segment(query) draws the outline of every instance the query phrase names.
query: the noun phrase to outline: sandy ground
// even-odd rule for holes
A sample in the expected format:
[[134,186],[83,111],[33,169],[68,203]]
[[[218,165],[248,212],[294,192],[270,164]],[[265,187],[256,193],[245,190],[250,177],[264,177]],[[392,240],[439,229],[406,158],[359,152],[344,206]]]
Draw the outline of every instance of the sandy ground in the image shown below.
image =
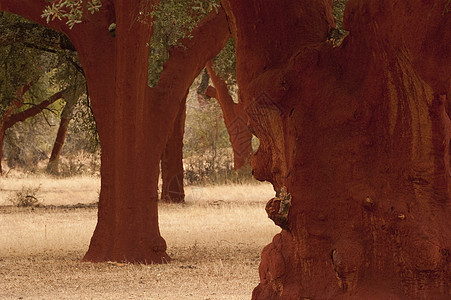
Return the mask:
[[79,262],[87,248],[96,223],[96,208],[45,207],[32,209],[11,207],[7,199],[23,186],[40,185],[40,200],[47,205],[67,205],[96,202],[98,190],[98,178],[76,178],[59,180],[38,178],[0,179],[0,249],[0,299],[250,299],[253,288],[258,284],[258,266],[262,249],[279,230],[266,216],[263,205],[274,195],[270,186],[261,184],[241,186],[199,187],[187,188],[187,205],[160,204],[160,231],[168,243],[168,254],[174,259],[171,263],[163,265],[135,265],[111,263],[85,263]]

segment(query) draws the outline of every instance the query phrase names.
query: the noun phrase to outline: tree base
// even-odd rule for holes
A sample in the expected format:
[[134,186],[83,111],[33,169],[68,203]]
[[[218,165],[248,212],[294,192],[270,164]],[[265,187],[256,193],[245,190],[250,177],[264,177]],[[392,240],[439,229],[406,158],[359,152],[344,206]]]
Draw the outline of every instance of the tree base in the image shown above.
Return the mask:
[[119,262],[124,263],[122,262],[137,264],[163,264],[171,262],[172,259],[164,252],[156,252],[139,254],[139,255],[135,254],[128,256],[133,258],[131,259],[121,255],[117,256],[108,256],[88,251],[83,258],[81,262],[91,262],[95,263],[111,261],[115,262]]

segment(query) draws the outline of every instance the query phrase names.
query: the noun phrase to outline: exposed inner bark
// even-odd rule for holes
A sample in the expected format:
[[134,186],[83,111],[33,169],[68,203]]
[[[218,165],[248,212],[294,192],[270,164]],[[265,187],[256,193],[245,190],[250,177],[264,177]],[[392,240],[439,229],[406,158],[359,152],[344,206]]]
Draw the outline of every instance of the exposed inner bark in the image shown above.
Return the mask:
[[[158,195],[157,191],[160,160],[183,99],[189,87],[207,60],[215,56],[225,44],[227,36],[225,16],[223,12],[218,14],[211,14],[192,32],[194,38],[182,41],[186,48],[178,47],[171,50],[169,59],[165,64],[157,86],[153,88],[146,87],[141,93],[141,84],[136,85],[138,78],[147,80],[147,66],[144,74],[132,80],[129,73],[136,71],[136,66],[144,65],[148,62],[132,62],[137,53],[129,50],[129,45],[137,39],[127,32],[129,41],[123,44],[124,52],[117,57],[125,64],[123,74],[119,77],[126,81],[119,85],[127,88],[121,91],[125,100],[122,104],[121,97],[116,100],[114,111],[115,115],[113,127],[107,127],[111,121],[105,121],[103,129],[110,128],[103,135],[110,135],[102,145],[102,167],[106,169],[102,173],[105,193],[103,205],[99,202],[99,222],[84,260],[99,261],[124,259],[124,254],[130,253],[125,260],[141,262],[164,262],[170,260],[165,252],[166,244],[159,234],[157,205]],[[120,27],[129,28],[128,24],[123,26],[117,18],[116,40],[121,38]],[[133,100],[126,97],[130,97],[129,88],[138,90]],[[96,108],[100,115],[108,113],[107,109],[103,106]],[[142,51],[146,51],[145,45],[147,40],[142,38]],[[117,153],[105,153],[105,146]],[[108,238],[115,240],[120,244],[111,243]],[[139,55],[147,60],[147,53]],[[129,14],[130,10],[124,9],[123,14]],[[116,214],[116,219],[112,218],[111,214]],[[102,137],[99,128],[99,134],[102,143]],[[111,246],[116,251],[111,253]],[[133,102],[137,99],[143,99],[138,102]],[[114,178],[113,182],[109,182],[110,178]],[[125,139],[122,144],[117,142]],[[116,126],[117,130],[110,130]],[[116,4],[116,16],[118,10]]]
[[268,204],[267,209],[283,229],[263,251],[260,267],[260,283],[253,293],[253,299],[448,299],[451,295],[451,220],[449,156],[451,122],[448,115],[451,66],[450,19],[441,2],[409,1],[371,1],[349,0],[344,25],[351,32],[340,48],[334,48],[326,39],[331,20],[331,1],[305,1],[293,3],[289,1],[246,2],[231,0],[224,2],[234,32],[237,50],[237,77],[242,100],[250,119],[250,123],[260,141],[260,148],[251,160],[254,174],[259,180],[271,180],[279,194]]

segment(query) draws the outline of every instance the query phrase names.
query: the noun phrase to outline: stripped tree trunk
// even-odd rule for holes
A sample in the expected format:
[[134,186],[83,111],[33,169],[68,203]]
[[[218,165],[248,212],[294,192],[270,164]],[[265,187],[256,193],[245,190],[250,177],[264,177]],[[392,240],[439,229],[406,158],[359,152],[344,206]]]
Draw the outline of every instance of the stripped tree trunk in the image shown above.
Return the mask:
[[250,124],[260,140],[260,148],[251,159],[254,177],[272,182],[277,192],[266,208],[269,215],[283,229],[263,251],[260,267],[260,283],[253,293],[253,299],[449,299],[451,295],[451,249],[450,150],[451,122],[449,116],[449,96],[451,65],[451,19],[445,7],[446,1],[404,0],[400,1],[350,0],[345,11],[344,27],[351,33],[336,49],[327,39],[332,20],[332,0],[286,1],[259,1],[223,0],[235,36],[237,60],[237,77],[242,101],[250,118]]

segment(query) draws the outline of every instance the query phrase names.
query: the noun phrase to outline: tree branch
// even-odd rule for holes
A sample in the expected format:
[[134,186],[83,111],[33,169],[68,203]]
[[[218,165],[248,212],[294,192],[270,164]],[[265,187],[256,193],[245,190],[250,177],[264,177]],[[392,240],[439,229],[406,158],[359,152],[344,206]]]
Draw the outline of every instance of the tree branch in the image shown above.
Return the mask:
[[24,17],[32,21],[37,23],[54,29],[59,31],[68,26],[62,21],[56,19],[50,23],[46,23],[46,20],[41,17],[43,11],[48,3],[46,0],[0,0],[0,10],[10,12]]
[[[169,51],[170,55],[168,60],[165,63],[159,80],[157,86],[150,88],[151,92],[166,93],[173,93],[173,83],[177,82],[185,87],[189,87],[196,77],[204,67],[207,61],[215,57],[224,46],[229,37],[229,33],[225,13],[221,8],[217,14],[214,10],[202,20],[196,28],[191,33],[192,38],[187,37],[181,41],[181,46],[174,46]],[[183,98],[186,88],[182,90],[176,91],[180,93],[176,98]]]
[[48,107],[48,106],[56,101],[61,98],[62,98],[64,91],[59,91],[51,96],[47,99],[36,105],[21,112],[16,113],[11,115],[3,124],[3,129],[5,130],[11,127],[18,122],[22,122],[28,118],[32,117],[38,114]]
[[215,72],[214,68],[214,64],[212,60],[209,60],[206,64],[206,68],[216,90],[216,98],[219,102],[224,111],[224,109],[233,109],[234,102],[228,91],[228,87],[226,82],[225,81],[220,75]]

